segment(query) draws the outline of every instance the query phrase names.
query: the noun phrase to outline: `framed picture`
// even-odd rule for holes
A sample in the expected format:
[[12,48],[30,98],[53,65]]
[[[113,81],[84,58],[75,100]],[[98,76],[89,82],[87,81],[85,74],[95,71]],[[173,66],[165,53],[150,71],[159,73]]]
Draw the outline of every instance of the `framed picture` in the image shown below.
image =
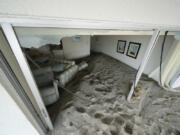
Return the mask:
[[126,55],[128,56],[136,59],[139,51],[140,49],[141,43],[129,42],[128,50],[127,51]]
[[117,52],[120,53],[124,54],[126,45],[126,41],[122,40],[118,40],[117,47]]

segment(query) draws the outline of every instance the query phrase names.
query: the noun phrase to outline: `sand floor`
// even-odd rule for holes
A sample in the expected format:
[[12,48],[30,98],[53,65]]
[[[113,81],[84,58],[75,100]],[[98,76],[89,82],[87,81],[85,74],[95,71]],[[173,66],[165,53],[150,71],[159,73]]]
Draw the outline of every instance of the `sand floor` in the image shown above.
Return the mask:
[[124,135],[128,134],[139,135],[180,135],[180,94],[166,91],[159,87],[157,83],[143,75],[139,83],[139,91],[143,91],[139,97],[132,99],[134,100],[130,103],[126,101],[126,96],[128,92],[130,80],[134,80],[134,78],[136,71],[124,64],[112,58],[102,54],[95,54],[89,58],[85,59],[89,65],[88,69],[80,73],[68,84],[67,88],[71,90],[77,96],[72,96],[72,95],[60,89],[60,100],[56,103],[59,107],[54,108],[58,113],[57,117],[53,119],[54,125],[54,129],[51,135]]

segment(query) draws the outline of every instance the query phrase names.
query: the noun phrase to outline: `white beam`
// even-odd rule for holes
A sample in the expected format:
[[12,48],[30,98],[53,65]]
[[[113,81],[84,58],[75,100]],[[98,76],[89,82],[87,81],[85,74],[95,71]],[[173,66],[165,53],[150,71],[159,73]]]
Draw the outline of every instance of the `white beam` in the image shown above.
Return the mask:
[[127,100],[130,101],[131,98],[133,94],[135,88],[141,76],[148,61],[152,52],[152,51],[156,44],[159,37],[160,31],[161,30],[155,30],[152,36],[146,51],[145,54],[145,55],[138,69],[138,71],[136,75],[135,81],[133,83],[131,87],[131,89],[128,96]]
[[11,26],[24,27],[38,27],[43,28],[41,27],[58,28],[73,28],[78,29],[76,28],[83,29],[91,29],[118,30],[131,30],[145,31],[150,30],[157,29],[165,31],[180,31],[180,26],[170,25],[158,25],[146,24],[131,22],[116,21],[102,20],[92,20],[80,19],[76,19],[68,18],[70,19],[58,18],[40,17],[27,17],[12,15],[6,16],[8,15],[0,15],[0,23],[9,23],[13,25]]
[[29,66],[25,57],[22,51],[16,36],[14,31],[11,25],[12,24],[5,23],[3,24],[1,24],[3,31],[6,37],[13,52],[21,69],[28,84],[37,103],[40,108],[42,115],[43,116],[44,116],[45,121],[51,131],[53,128],[53,126],[46,109],[42,99],[39,91],[37,86],[35,82]]
[[[77,35],[152,35],[153,33],[153,31],[152,30],[148,31],[136,31],[128,30],[130,31],[124,30],[116,30],[94,29],[83,29],[65,28],[56,28],[42,27],[44,28],[36,27],[15,27],[14,29],[17,35],[20,36],[57,36],[62,35],[66,36]],[[170,32],[169,31],[168,35],[174,35],[174,33]],[[164,35],[164,32],[161,32],[160,35]]]

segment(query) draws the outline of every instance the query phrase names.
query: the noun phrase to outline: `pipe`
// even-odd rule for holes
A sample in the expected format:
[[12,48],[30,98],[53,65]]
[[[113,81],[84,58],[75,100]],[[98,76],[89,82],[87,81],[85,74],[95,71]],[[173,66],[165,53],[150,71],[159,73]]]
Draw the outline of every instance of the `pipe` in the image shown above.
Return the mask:
[[88,67],[88,64],[85,62],[81,62],[78,66],[78,70],[80,71]]
[[70,81],[71,81],[78,72],[88,67],[88,64],[85,62],[83,62],[78,65],[74,65],[72,66],[64,72],[58,76],[59,84],[60,86],[64,86]]
[[59,75],[58,80],[59,78],[59,83],[61,86],[65,86],[71,79],[72,81],[72,79],[78,71],[78,66],[76,65],[71,66],[68,70],[67,70],[61,74]]

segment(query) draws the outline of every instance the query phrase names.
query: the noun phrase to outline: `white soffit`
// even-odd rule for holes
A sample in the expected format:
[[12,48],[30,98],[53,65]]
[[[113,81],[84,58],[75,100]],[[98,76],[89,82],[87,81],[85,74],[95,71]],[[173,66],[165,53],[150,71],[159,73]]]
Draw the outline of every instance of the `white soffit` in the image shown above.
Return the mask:
[[[16,27],[14,28],[18,36],[45,36],[52,35],[50,36],[63,35],[152,35],[153,33],[153,31],[128,31],[112,30],[106,30],[90,29],[71,29],[55,28],[30,28],[20,27]],[[173,35],[173,33],[169,32],[168,35]],[[163,33],[165,32],[161,32],[161,35],[165,34]]]

